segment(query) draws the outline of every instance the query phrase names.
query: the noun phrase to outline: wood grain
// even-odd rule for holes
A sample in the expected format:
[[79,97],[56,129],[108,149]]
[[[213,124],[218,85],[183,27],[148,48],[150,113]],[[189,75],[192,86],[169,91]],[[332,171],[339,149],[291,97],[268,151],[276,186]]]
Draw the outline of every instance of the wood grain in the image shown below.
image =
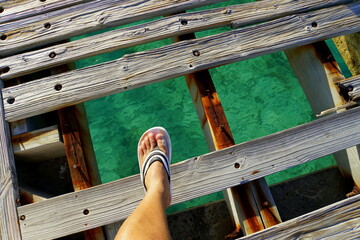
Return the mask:
[[57,126],[52,126],[46,128],[22,134],[12,137],[12,141],[13,149],[15,156],[18,160],[30,161],[35,162],[58,158],[65,156],[64,145],[61,140],[60,134]]
[[[241,231],[247,235],[281,222],[281,219],[270,191],[266,183],[265,179],[261,178],[238,187],[234,187],[223,191],[231,215],[236,227],[236,232]],[[235,145],[234,139],[218,94],[208,69],[190,74],[184,76],[191,96],[208,146],[211,151],[218,150]],[[176,41],[195,39],[195,34],[188,34],[177,37]],[[268,201],[268,207],[263,207],[262,201]],[[275,216],[274,221],[269,221],[268,215]]]
[[[360,125],[358,121],[360,114],[360,107],[319,119],[303,125],[264,137],[180,162],[172,165],[173,183],[173,204],[181,202],[225,189],[236,185],[245,183],[265,176],[312,160],[355,145],[360,143]],[[139,175],[136,175],[77,192],[64,195],[41,202],[17,208],[20,215],[26,216],[25,220],[20,222],[23,239],[50,239],[118,221],[127,217],[138,204],[144,195]],[[88,215],[82,214],[85,209],[89,211]],[[239,164],[239,168],[234,167],[235,163]]]
[[5,23],[0,25],[2,36],[6,36],[6,40],[0,40],[0,56],[4,56],[35,47],[60,41],[73,37],[107,28],[117,26],[176,12],[214,3],[223,1],[225,0],[128,0],[98,0],[80,4],[70,7],[11,22]]
[[[289,0],[272,0],[231,6],[227,7],[176,15],[146,23],[130,27],[119,29],[70,42],[40,49],[35,51],[23,53],[5,58],[0,64],[0,68],[10,67],[10,70],[1,74],[1,78],[5,80],[40,70],[46,68],[92,56],[157,40],[172,37],[191,32],[206,30],[206,29],[230,25],[232,21],[237,20],[241,19],[241,26],[257,23],[296,13],[315,10],[321,8],[344,3],[349,2],[349,0],[334,0],[330,1],[326,0],[315,1],[303,0],[299,1]],[[55,58],[48,57],[53,52],[57,54]]]
[[[0,239],[13,240],[20,240],[21,238],[17,212],[17,199],[19,199],[19,194],[16,176],[15,163],[11,143],[11,139],[9,127],[8,123],[4,120],[4,111],[3,106],[4,105],[0,104],[0,173]],[[0,79],[0,90],[3,86],[3,83]],[[2,94],[0,94],[0,100],[2,100]]]
[[[78,104],[78,105],[65,108],[58,110],[58,115],[59,123],[63,140],[72,183],[74,191],[79,191],[96,185],[101,184],[98,168],[92,146],[91,138],[87,122],[84,104]],[[105,230],[101,227],[97,227],[84,232],[85,240],[105,240]],[[69,64],[55,67],[50,70],[52,75],[65,72],[75,67]]]
[[280,224],[249,236],[239,238],[239,240],[252,239],[262,240],[263,239],[275,239],[273,240],[282,239],[357,239],[359,235],[360,207],[360,195],[338,202],[312,212]]
[[24,0],[10,0],[0,2],[0,6],[2,9],[0,16],[0,24],[3,23],[12,21],[28,17],[39,14],[41,14],[52,11],[62,8],[85,2],[91,0],[48,0],[44,1]]
[[[126,55],[121,59],[37,80],[27,83],[3,89],[5,113],[6,121],[13,121],[64,107],[115,93],[139,87],[197,71],[262,55],[336,36],[352,32],[360,31],[360,4],[357,2],[352,4],[314,11],[310,14],[303,14],[290,16],[262,24],[235,30],[207,37],[171,44],[157,49]],[[192,53],[196,50],[200,52],[198,57]],[[61,90],[56,90],[57,86],[61,86]]]
[[[286,50],[285,53],[296,75],[311,106],[313,112],[316,114],[328,109],[341,106],[349,100],[339,94],[339,89],[336,83],[345,79],[341,71],[339,66],[326,43],[323,41],[292,49]],[[359,154],[357,146],[355,146],[350,148],[334,153],[334,157],[343,176],[350,184],[354,184],[356,186],[360,186],[360,163]],[[348,187],[353,187],[352,185]]]

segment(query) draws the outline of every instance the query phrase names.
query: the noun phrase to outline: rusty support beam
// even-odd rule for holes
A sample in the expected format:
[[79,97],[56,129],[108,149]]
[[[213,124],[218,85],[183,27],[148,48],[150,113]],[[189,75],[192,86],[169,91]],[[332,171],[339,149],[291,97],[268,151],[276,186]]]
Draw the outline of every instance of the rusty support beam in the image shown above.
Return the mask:
[[[59,122],[61,129],[63,139],[68,163],[69,165],[70,173],[73,185],[75,191],[86,189],[96,185],[101,184],[100,176],[98,170],[96,161],[92,145],[90,133],[88,127],[87,119],[84,104],[77,104],[79,105],[72,106],[58,110]],[[84,232],[86,240],[106,240],[103,227],[98,227]],[[51,69],[52,75],[70,70],[70,65],[63,65]]]
[[[241,230],[247,235],[282,222],[268,186],[264,178],[240,186],[227,189],[224,193],[230,212],[236,227],[235,233]],[[222,149],[231,146],[235,144],[230,128],[218,95],[208,70],[204,70],[191,74],[185,75],[186,81],[191,95],[210,151]],[[186,34],[178,37],[174,39],[174,42],[196,38],[194,34]],[[200,53],[194,52],[195,55]]]

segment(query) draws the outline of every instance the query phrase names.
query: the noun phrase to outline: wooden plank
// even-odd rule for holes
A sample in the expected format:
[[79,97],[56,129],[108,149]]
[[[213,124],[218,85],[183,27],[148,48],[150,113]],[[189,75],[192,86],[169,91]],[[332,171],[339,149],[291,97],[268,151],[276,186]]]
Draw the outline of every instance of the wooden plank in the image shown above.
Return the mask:
[[[283,16],[296,13],[316,10],[317,9],[343,3],[349,2],[349,0],[334,0],[330,1],[326,0],[314,1],[303,0],[299,1],[287,0],[274,0],[236,5],[227,7],[177,15],[130,27],[120,29],[66,43],[8,57],[3,60],[0,68],[9,68],[9,71],[2,73],[0,77],[4,80],[31,73],[45,68],[54,66],[92,56],[157,40],[172,37],[186,33],[205,30],[211,28],[230,25],[232,21],[241,19],[241,25],[243,26],[261,22]],[[52,52],[57,55],[53,58],[48,57]]]
[[[351,32],[360,31],[360,4],[357,2],[352,4],[314,11],[310,14],[303,14],[286,17],[266,23],[198,39],[176,43],[156,49],[127,55],[120,59],[106,63],[58,75],[3,89],[5,113],[6,121],[13,121],[93,99],[114,93],[128,90],[197,71],[282,50],[287,48],[306,44],[337,35]],[[193,51],[198,51],[201,55],[195,56]]]
[[[0,104],[0,173],[0,239],[13,240],[17,240],[21,239],[21,235],[19,225],[18,217],[17,213],[17,209],[19,201],[19,195],[16,175],[15,164],[11,143],[11,138],[8,123],[4,119],[4,111],[3,106],[4,105]],[[0,90],[3,86],[3,83],[0,79]],[[0,98],[2,101],[2,94],[0,94]]]
[[261,240],[264,239],[357,239],[359,235],[360,207],[360,195],[352,197],[330,205],[312,212],[293,219],[262,231],[249,236],[242,237],[238,240],[253,239]]
[[23,18],[29,17],[37,14],[41,14],[59,9],[60,8],[68,7],[77,4],[85,2],[90,0],[41,0],[37,1],[29,0],[21,0],[13,1],[15,0],[9,1],[2,1],[0,5],[0,24],[3,23],[16,20]]
[[[100,176],[99,174],[94,152],[92,146],[91,138],[87,121],[84,104],[79,104],[77,105],[58,110],[59,122],[61,127],[61,131],[63,139],[73,187],[74,191],[78,191],[89,188],[96,185],[101,184]],[[84,232],[85,238],[87,240],[105,240],[105,233],[102,227],[97,227]],[[68,71],[73,67],[70,65],[62,65],[51,69],[51,74],[55,74]]]
[[12,137],[12,144],[14,152],[15,157],[19,160],[30,161],[34,162],[47,160],[61,157],[65,157],[64,145],[61,140],[60,134],[57,126],[53,126],[38,130],[31,132],[22,134]]
[[225,0],[155,0],[103,0],[101,1],[92,1],[70,7],[23,19],[16,21],[5,23],[0,25],[1,30],[0,45],[0,56],[4,57],[17,52],[71,38],[72,37],[96,31],[106,28],[113,27],[159,16],[202,6],[223,1]]
[[[360,125],[358,121],[360,114],[360,107],[319,119],[306,124],[264,137],[180,162],[172,165],[173,181],[173,204],[222,190],[226,188],[251,181],[265,176],[312,160],[360,143]],[[118,221],[127,217],[139,203],[143,196],[143,190],[140,181],[139,174],[129,177],[83,190],[79,192],[71,193],[50,199],[46,201],[24,206],[18,208],[19,214],[25,216],[25,220],[20,222],[23,239],[50,239]],[[84,215],[84,210],[88,210],[89,214]]]
[[19,190],[21,205],[24,205],[37,202],[43,201],[50,198],[50,197],[54,197],[48,194],[40,192],[36,190],[24,188],[21,187]]
[[[281,222],[280,217],[271,194],[264,178],[255,180],[240,187],[231,188],[223,191],[231,215],[236,227],[235,232],[239,232],[241,227],[243,233],[247,235]],[[210,151],[219,150],[231,146],[235,144],[228,122],[219,97],[208,70],[203,70],[185,76],[188,88],[197,112],[202,129]],[[195,39],[195,33],[179,36],[174,40],[178,41]],[[264,208],[262,202],[266,200],[269,204],[269,208]],[[268,215],[274,216],[277,221],[269,221]],[[260,201],[260,195],[262,198]]]
[[[296,75],[311,106],[314,113],[319,113],[324,110],[335,107],[341,106],[348,101],[339,94],[337,85],[335,83],[345,79],[337,63],[331,53],[325,42],[324,41],[293,49],[286,50],[285,53]],[[360,187],[360,161],[358,148],[356,146],[343,150],[334,154],[338,166],[343,176],[348,180],[350,184]]]

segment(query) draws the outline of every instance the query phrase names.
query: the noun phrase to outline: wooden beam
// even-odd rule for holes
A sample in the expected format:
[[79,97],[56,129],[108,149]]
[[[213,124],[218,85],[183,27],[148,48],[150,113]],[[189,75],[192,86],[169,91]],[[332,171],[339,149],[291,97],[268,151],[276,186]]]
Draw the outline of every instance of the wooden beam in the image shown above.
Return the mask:
[[[311,106],[314,113],[319,113],[324,110],[331,108],[340,106],[346,103],[346,100],[339,93],[336,83],[345,79],[337,63],[331,53],[325,42],[324,41],[293,49],[286,50],[285,53],[296,75]],[[355,145],[354,147],[334,153],[334,156],[337,162],[339,168],[343,176],[353,184],[358,187],[360,187],[360,159],[358,149]]]
[[35,190],[31,189],[26,189],[21,187],[19,190],[20,199],[21,201],[21,205],[24,205],[37,202],[43,201],[51,197],[55,197],[50,195],[45,193],[41,193]]
[[[31,52],[27,52],[5,58],[0,68],[9,68],[9,70],[1,74],[1,78],[4,80],[27,74],[50,67],[70,62],[95,55],[117,50],[122,48],[126,48],[156,40],[172,37],[191,32],[201,31],[212,28],[230,25],[232,21],[241,19],[241,25],[244,26],[265,21],[292,14],[297,13],[316,10],[317,9],[350,2],[350,0],[335,0],[331,1],[325,0],[315,1],[301,0],[303,1],[285,0],[266,1],[249,3],[202,11],[175,15],[160,19],[147,23],[120,29],[57,45],[40,49]],[[56,57],[53,58],[49,57],[50,53],[55,53]]]
[[[121,59],[58,75],[3,89],[5,113],[6,121],[13,121],[93,99],[114,93],[128,90],[197,71],[262,55],[267,54],[288,48],[314,42],[318,40],[360,30],[360,4],[357,2],[352,4],[315,11],[310,14],[301,14],[283,18],[266,23],[198,39],[176,43],[153,50],[126,55]],[[194,55],[193,51],[197,51],[201,54]]]
[[73,5],[85,2],[91,0],[52,0],[48,1],[44,0],[35,1],[31,0],[24,0],[20,1],[5,1],[1,2],[0,7],[1,14],[0,15],[0,24],[3,23],[13,21],[24,18],[39,14],[44,14],[44,13],[56,10],[60,8],[69,7]]
[[12,137],[12,144],[14,152],[15,157],[19,160],[32,161],[42,161],[61,157],[65,157],[64,145],[61,140],[61,137],[59,133],[58,126],[52,126],[31,132],[18,135]]
[[[233,186],[251,181],[265,176],[318,158],[360,143],[360,125],[358,121],[360,114],[360,107],[326,117],[283,131],[264,137],[180,162],[172,165],[173,181],[173,204],[181,202],[225,189]],[[23,239],[48,239],[55,238],[80,231],[115,222],[125,218],[136,208],[143,196],[143,191],[138,174],[129,177],[76,192],[50,199],[46,201],[17,208],[20,216],[24,215],[26,219],[20,222]]]
[[239,240],[252,239],[262,240],[263,239],[355,239],[359,237],[360,206],[360,195],[350,198],[330,205],[312,212],[285,222],[273,227],[251,235],[240,238]]
[[[84,104],[80,104],[61,109],[58,111],[59,121],[61,127],[61,131],[65,147],[65,150],[70,172],[70,174],[74,191],[78,191],[89,188],[96,185],[101,184],[101,182],[97,164],[94,153],[89,129]],[[90,229],[84,232],[85,238],[87,240],[105,240],[105,233],[103,228],[99,227]],[[55,74],[68,71],[74,66],[68,65],[62,65],[51,69],[51,74]]]
[[[4,113],[3,104],[0,104],[0,174],[0,238],[8,240],[16,240],[21,239],[21,236],[17,211],[17,207],[20,202],[16,175],[15,164],[11,143],[11,138],[8,124],[4,118]],[[0,79],[0,90],[3,86],[3,83]],[[2,94],[0,94],[0,100],[2,100]]]
[[3,57],[35,47],[57,42],[77,36],[107,28],[117,26],[176,12],[224,1],[225,0],[164,0],[160,1],[156,0],[124,0],[120,1],[108,0],[92,1],[38,15],[15,21],[1,24],[1,37],[0,52],[0,56]]
[[[242,228],[243,233],[247,235],[281,222],[281,219],[269,189],[264,178],[262,178],[238,187],[227,189],[223,192],[233,220],[235,224],[237,233]],[[202,70],[185,76],[188,88],[197,112],[206,141],[210,151],[219,150],[231,146],[235,144],[225,113],[210,74],[208,70]],[[179,41],[195,39],[195,34],[191,33],[177,37],[174,41]],[[274,216],[275,221],[271,221],[264,215],[269,215]],[[268,207],[264,208],[262,202],[269,202]],[[259,198],[260,194],[262,197],[261,201]]]

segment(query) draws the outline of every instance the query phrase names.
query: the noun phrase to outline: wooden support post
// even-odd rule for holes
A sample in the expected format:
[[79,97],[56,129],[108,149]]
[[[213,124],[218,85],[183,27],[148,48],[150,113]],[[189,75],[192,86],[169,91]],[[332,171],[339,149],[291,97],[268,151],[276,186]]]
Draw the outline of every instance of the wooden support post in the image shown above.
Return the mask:
[[[58,112],[61,129],[67,158],[74,190],[77,191],[89,188],[96,185],[101,184],[101,181],[93,148],[85,110],[84,104],[80,104],[61,109]],[[98,227],[84,232],[86,240],[105,240],[105,234],[102,227]],[[63,65],[52,69],[51,70],[52,74],[66,71],[70,69],[68,65]]]
[[[247,235],[277,224],[281,222],[281,219],[269,189],[264,178],[262,178],[243,185],[227,189],[224,193],[230,212],[236,227],[236,232],[242,229],[243,233]],[[231,131],[218,95],[208,70],[204,70],[194,73],[185,75],[186,81],[191,95],[210,151],[222,149],[231,146],[235,144]],[[193,33],[176,37],[175,41],[194,39],[195,35]],[[194,55],[198,54],[194,51]]]
[[[0,165],[0,239],[9,240],[21,240],[21,235],[19,225],[19,221],[17,211],[17,206],[19,202],[19,195],[17,183],[14,158],[12,149],[10,132],[8,123],[4,120],[4,115],[3,100],[1,92],[0,95]],[[0,91],[3,87],[3,83],[0,79]]]
[[24,205],[37,202],[40,202],[52,197],[53,197],[48,194],[44,193],[34,190],[30,189],[20,188],[19,191],[20,198],[21,200],[21,204]]
[[[324,110],[342,105],[346,102],[342,96],[338,93],[338,89],[335,83],[345,79],[337,63],[331,53],[325,42],[324,41],[292,49],[286,50],[285,53],[302,87],[314,113],[319,113]],[[333,154],[336,160],[339,168],[343,176],[355,184],[355,186],[360,187],[360,163],[358,147],[355,146]]]

